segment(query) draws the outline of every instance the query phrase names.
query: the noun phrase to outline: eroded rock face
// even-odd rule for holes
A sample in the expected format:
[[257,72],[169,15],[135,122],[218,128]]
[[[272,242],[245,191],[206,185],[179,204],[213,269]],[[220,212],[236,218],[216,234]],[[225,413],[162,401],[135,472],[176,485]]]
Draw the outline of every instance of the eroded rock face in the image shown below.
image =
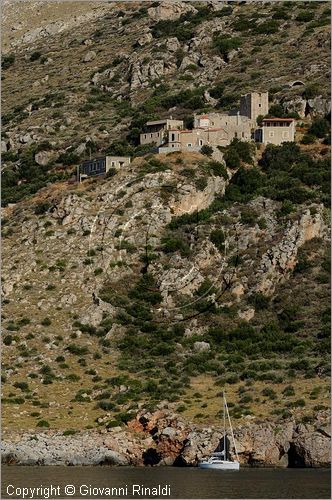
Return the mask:
[[315,115],[324,115],[328,114],[331,110],[331,103],[330,101],[319,96],[308,100],[309,113]]
[[214,178],[210,177],[208,180],[208,186],[202,191],[197,191],[191,184],[181,186],[181,199],[170,206],[176,216],[201,210],[209,206],[217,193],[223,194],[225,190],[226,184],[225,180],[219,176]]
[[148,87],[151,80],[159,79],[163,77],[163,75],[176,70],[176,65],[168,61],[161,58],[157,58],[147,62],[143,62],[139,60],[134,61],[131,66],[130,71],[130,87],[131,91],[139,89],[142,87]]
[[297,262],[297,254],[299,249],[305,242],[317,237],[321,237],[324,232],[325,226],[323,218],[323,206],[320,206],[316,214],[312,216],[309,209],[302,212],[297,221],[290,223],[286,229],[281,241],[268,250],[263,256],[257,272],[258,280],[255,290],[267,294],[272,294],[277,283],[284,279],[285,275],[294,269]]
[[303,119],[306,115],[307,101],[301,97],[297,95],[294,99],[285,101],[282,104],[284,108],[287,113],[298,113],[299,117]]
[[[3,440],[1,446],[3,463],[16,463],[22,465],[95,465],[100,464],[121,465],[197,465],[198,461],[207,458],[218,446],[223,438],[221,429],[209,427],[202,428],[185,421],[178,415],[168,410],[158,410],[153,413],[142,411],[124,427],[116,427],[100,432],[93,431],[80,433],[73,436],[65,436],[54,431],[45,432],[34,434],[34,439],[27,433],[16,437],[13,441]],[[268,423],[243,425],[234,429],[235,440],[240,462],[244,465],[288,467],[286,466],[327,467],[330,462],[330,447],[329,414],[319,419],[317,423],[309,426],[295,423],[291,421],[273,425]],[[235,457],[235,449],[228,443],[231,457]]]

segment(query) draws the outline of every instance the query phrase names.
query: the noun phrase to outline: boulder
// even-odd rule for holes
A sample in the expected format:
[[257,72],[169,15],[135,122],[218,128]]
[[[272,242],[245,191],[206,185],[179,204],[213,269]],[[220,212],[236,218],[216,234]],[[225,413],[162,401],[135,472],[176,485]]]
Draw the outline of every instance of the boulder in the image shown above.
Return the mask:
[[75,150],[75,152],[79,155],[81,155],[86,149],[86,143],[81,143]]
[[86,63],[91,61],[95,59],[96,55],[96,52],[94,51],[88,51],[84,56],[82,59],[83,62]]
[[293,461],[291,465],[309,467],[329,467],[331,460],[331,439],[318,432],[314,432],[312,431],[302,431],[292,442],[290,450],[290,459]]
[[7,144],[6,142],[2,140],[1,143],[1,153],[3,153],[7,152],[8,149]]
[[175,52],[180,48],[180,44],[177,38],[175,37],[171,37],[173,38],[168,38],[166,42],[166,49],[170,52]]
[[137,42],[140,47],[144,46],[150,43],[153,39],[153,38],[152,34],[148,32],[148,33],[143,34],[138,40]]
[[37,164],[41,166],[45,166],[48,165],[54,156],[54,153],[51,151],[41,151],[35,154],[35,160]]
[[254,317],[255,313],[255,309],[251,308],[249,308],[242,311],[238,311],[238,314],[239,318],[245,321],[249,321]]
[[177,430],[171,427],[165,427],[162,432],[162,436],[165,436],[169,438],[175,438],[175,437],[177,434]]
[[155,21],[164,20],[174,20],[179,18],[182,14],[190,12],[195,13],[198,11],[191,5],[183,2],[175,2],[163,1],[156,7],[152,7],[148,9],[148,13],[149,17]]
[[211,348],[209,343],[208,342],[200,341],[196,341],[193,346],[195,351],[198,352],[205,352],[210,351]]

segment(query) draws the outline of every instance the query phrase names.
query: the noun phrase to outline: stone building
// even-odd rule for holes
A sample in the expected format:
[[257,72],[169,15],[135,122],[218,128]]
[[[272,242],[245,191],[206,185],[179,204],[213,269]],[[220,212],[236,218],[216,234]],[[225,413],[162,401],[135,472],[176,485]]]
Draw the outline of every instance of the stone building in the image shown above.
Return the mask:
[[102,175],[107,173],[112,167],[117,169],[130,164],[131,162],[131,157],[111,156],[104,156],[97,158],[86,160],[78,167],[77,176],[79,182],[85,178],[92,176],[92,177]]
[[261,136],[260,141],[264,144],[272,144],[279,145],[284,142],[293,142],[295,137],[295,120],[291,118],[267,118],[263,120],[263,125],[261,129]]
[[254,139],[254,131],[257,126],[248,117],[240,115],[239,112],[235,115],[230,115],[219,113],[210,113],[206,115],[194,115],[194,128],[201,128],[205,129],[214,128],[223,128],[226,132],[229,143],[235,138],[248,141]]
[[195,128],[192,130],[179,130],[173,129],[168,131],[168,138],[166,146],[160,147],[158,148],[159,153],[166,153],[178,150],[195,151],[200,151],[201,147],[205,145],[217,145],[226,146],[230,142],[227,131],[222,128]]
[[140,136],[140,144],[150,144],[155,143],[156,147],[165,144],[167,137],[167,131],[171,129],[176,129],[178,130],[183,129],[183,121],[171,119],[160,120],[154,121],[148,121],[144,128],[144,132]]
[[249,118],[253,122],[255,127],[257,126],[257,116],[264,116],[268,114],[269,109],[268,96],[268,92],[263,92],[259,93],[257,92],[253,92],[241,96],[240,101],[240,108],[239,112],[241,116],[245,116]]
[[213,112],[201,115],[194,115],[194,124],[192,130],[183,130],[183,121],[170,119],[147,122],[145,131],[140,137],[141,144],[155,143],[160,153],[167,153],[175,150],[198,151],[205,145],[215,147],[229,145],[235,139],[246,141],[256,141],[266,143],[280,144],[286,141],[294,141],[295,129],[295,122],[291,119],[267,119],[263,121],[263,126],[259,128],[256,118],[266,116],[269,110],[268,92],[253,92],[241,96],[239,109],[228,113],[221,113]]

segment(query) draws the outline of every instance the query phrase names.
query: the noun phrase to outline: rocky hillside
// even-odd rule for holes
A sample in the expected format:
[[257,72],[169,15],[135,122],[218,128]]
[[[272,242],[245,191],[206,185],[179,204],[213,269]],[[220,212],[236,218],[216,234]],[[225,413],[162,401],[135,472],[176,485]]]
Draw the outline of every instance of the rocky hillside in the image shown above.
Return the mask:
[[2,83],[3,94],[2,139],[3,167],[6,172],[3,179],[3,203],[15,202],[50,182],[70,175],[75,164],[90,153],[105,151],[134,154],[142,151],[137,146],[138,135],[147,119],[171,116],[184,118],[189,127],[193,112],[232,108],[238,104],[240,94],[254,90],[269,91],[271,102],[283,104],[284,112],[297,113],[302,119],[316,113],[323,115],[329,111],[329,79],[330,57],[329,41],[330,9],[326,2],[244,3],[228,4],[224,2],[195,3],[160,2],[137,4],[133,3],[67,2],[35,2],[24,2],[17,15],[16,2],[6,2],[3,8],[4,44]]
[[[26,2],[15,23],[11,4],[4,6],[5,39],[3,61],[3,201],[2,218],[3,254],[3,426],[5,437],[19,431],[55,430],[69,435],[83,429],[114,429],[133,420],[138,412],[167,409],[200,428],[205,424],[218,427],[222,421],[220,391],[226,386],[230,411],[244,443],[245,426],[288,425],[283,455],[306,430],[297,425],[320,427],[316,423],[329,406],[329,196],[329,107],[328,90],[329,46],[327,3],[172,3],[118,4],[80,3],[73,18],[70,2],[62,12],[60,3]],[[240,94],[254,89],[271,91],[271,114],[290,113],[298,117],[296,144],[264,148],[235,141],[215,158],[197,153],[153,154],[136,143],[145,119],[172,115],[191,120],[193,112],[236,106]],[[81,157],[107,151],[133,155],[132,165],[78,185],[70,179]],[[172,457],[178,458],[188,434],[184,433]],[[37,13],[29,28],[25,23],[30,11]],[[250,446],[243,444],[244,455],[249,462]]]

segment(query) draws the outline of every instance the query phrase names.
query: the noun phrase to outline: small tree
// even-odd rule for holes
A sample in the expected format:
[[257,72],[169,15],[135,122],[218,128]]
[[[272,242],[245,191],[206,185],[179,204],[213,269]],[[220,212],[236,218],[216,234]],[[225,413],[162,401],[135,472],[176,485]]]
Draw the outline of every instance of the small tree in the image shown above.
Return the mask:
[[329,124],[326,119],[322,118],[316,118],[312,123],[309,129],[309,134],[311,134],[319,138],[324,138],[329,132],[330,128]]
[[207,145],[203,145],[200,151],[201,151],[202,154],[210,157],[213,153],[213,148],[211,146]]
[[263,124],[264,115],[258,115],[256,121],[258,126],[261,127]]

